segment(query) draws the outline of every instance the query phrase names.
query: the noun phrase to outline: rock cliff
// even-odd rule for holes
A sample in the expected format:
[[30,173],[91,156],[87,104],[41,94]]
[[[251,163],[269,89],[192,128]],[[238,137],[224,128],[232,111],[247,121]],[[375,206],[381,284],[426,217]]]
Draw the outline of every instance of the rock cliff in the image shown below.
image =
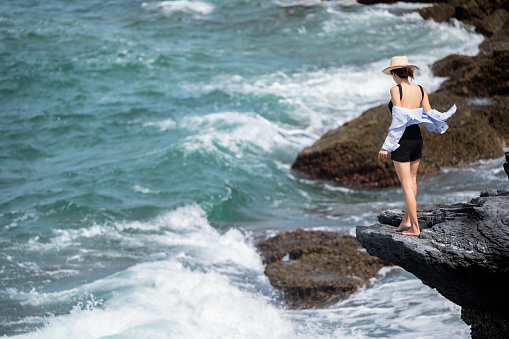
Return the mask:
[[357,226],[357,238],[369,254],[376,256],[383,260],[399,266],[410,272],[448,299],[462,307],[462,319],[471,326],[472,338],[509,338],[509,191],[488,190],[484,192],[477,198],[468,203],[449,206],[431,206],[417,212],[422,233],[419,237],[405,236],[395,232],[395,226],[399,225],[403,217],[403,212],[387,211],[379,216],[380,224],[369,227]]

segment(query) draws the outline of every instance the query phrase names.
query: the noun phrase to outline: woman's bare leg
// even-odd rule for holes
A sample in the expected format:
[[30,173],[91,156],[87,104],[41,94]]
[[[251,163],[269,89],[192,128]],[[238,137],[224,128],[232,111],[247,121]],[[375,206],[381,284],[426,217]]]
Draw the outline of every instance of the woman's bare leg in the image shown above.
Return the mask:
[[[413,162],[410,162],[410,169],[413,185],[413,189],[414,197],[418,196],[417,195],[417,173],[420,161],[420,159],[417,160]],[[408,211],[408,209],[405,209],[405,213],[402,221],[399,226],[396,230],[397,232],[401,232],[409,230],[411,227],[411,223]]]
[[417,190],[416,183],[416,175],[420,160],[417,160],[413,162],[401,162],[393,161],[397,174],[402,186],[406,209],[406,213],[410,222],[410,228],[407,230],[401,233],[405,235],[420,235],[420,230],[418,225],[416,205],[416,194]]

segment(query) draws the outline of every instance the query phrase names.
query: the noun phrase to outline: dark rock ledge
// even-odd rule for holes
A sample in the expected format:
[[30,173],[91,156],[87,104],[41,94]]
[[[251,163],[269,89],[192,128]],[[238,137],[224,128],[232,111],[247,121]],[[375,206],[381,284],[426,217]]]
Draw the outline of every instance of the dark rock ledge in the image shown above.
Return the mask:
[[402,221],[403,212],[387,211],[379,216],[380,224],[369,227],[357,226],[357,238],[369,254],[399,266],[410,272],[448,299],[462,307],[462,318],[471,328],[472,338],[509,338],[509,191],[488,190],[468,203],[445,206],[433,206],[417,211],[422,232],[419,237],[399,235],[394,228]]
[[256,245],[266,267],[265,272],[273,286],[284,292],[286,305],[290,309],[321,308],[333,304],[353,293],[359,287],[365,285],[370,278],[374,277],[383,266],[388,264],[365,253],[360,244],[354,237],[330,232],[296,230],[298,231],[280,234],[267,240],[260,242]]

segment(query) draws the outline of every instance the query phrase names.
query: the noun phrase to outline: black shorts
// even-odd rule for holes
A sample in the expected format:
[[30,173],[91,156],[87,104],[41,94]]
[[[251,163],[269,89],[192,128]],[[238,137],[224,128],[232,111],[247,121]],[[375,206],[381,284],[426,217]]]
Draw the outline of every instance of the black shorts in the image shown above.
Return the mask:
[[391,160],[399,162],[409,162],[417,160],[422,158],[422,154],[423,140],[400,140],[400,145],[395,151],[391,152]]

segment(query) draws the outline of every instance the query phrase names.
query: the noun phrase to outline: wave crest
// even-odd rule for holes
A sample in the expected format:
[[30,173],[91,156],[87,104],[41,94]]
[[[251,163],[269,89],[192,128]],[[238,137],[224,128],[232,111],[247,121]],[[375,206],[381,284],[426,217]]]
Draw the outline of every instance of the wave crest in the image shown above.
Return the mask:
[[164,1],[156,3],[150,3],[146,2],[142,3],[142,7],[153,9],[161,9],[164,14],[170,15],[176,12],[182,12],[186,13],[195,14],[208,15],[214,10],[214,6],[211,5],[205,2],[197,1],[191,1],[180,0],[176,1]]

